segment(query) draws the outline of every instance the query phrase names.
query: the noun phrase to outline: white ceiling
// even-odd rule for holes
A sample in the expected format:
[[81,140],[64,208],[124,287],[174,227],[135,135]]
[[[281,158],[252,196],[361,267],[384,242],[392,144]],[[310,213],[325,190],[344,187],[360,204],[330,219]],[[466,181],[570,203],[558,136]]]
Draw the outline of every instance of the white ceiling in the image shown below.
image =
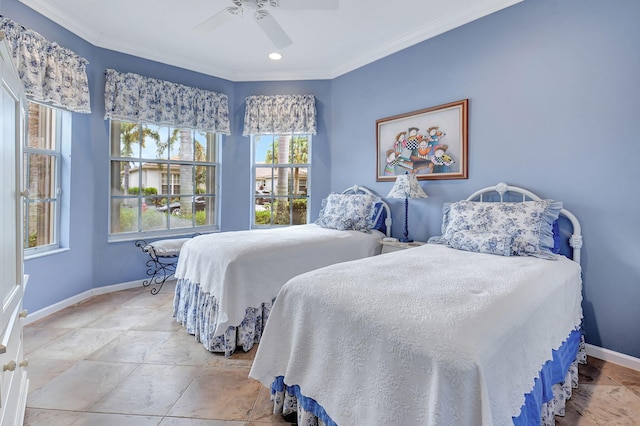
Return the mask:
[[19,0],[24,4],[69,30],[94,45],[234,81],[298,80],[309,79],[332,79],[383,57],[514,4],[523,0],[340,0],[338,10],[296,10],[265,7],[293,41],[291,45],[279,50],[284,58],[278,62],[267,58],[268,53],[277,50],[255,22],[251,13],[236,16],[222,27],[203,36],[193,30],[196,26],[223,9],[234,4],[229,0]]

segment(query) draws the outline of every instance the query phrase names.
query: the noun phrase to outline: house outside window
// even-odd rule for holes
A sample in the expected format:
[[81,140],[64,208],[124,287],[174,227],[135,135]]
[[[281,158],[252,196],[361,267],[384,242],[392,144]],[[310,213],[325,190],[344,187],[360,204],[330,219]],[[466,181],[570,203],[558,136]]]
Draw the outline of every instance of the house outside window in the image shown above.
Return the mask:
[[254,212],[252,224],[253,228],[307,224],[309,220],[308,203],[309,199],[308,188],[308,181],[311,168],[310,157],[312,135],[306,134],[286,133],[288,134],[252,135],[253,161],[252,185],[254,185],[253,206]]
[[28,117],[27,136],[23,150],[23,180],[25,189],[24,206],[24,240],[25,256],[30,256],[60,248],[61,212],[63,153],[70,151],[71,139],[71,112],[54,108],[33,102],[28,103]]
[[142,235],[149,236],[175,235],[218,230],[218,200],[217,185],[220,171],[218,147],[218,137],[215,133],[171,127],[111,120],[110,190],[110,240],[118,240],[138,238]]

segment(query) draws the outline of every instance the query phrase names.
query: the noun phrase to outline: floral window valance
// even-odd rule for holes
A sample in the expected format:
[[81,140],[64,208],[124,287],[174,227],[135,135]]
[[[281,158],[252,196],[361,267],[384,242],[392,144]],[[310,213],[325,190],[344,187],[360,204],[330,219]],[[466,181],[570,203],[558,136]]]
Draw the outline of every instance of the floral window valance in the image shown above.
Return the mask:
[[37,32],[26,28],[6,17],[0,17],[0,31],[4,32],[6,38],[10,45],[12,57],[25,91],[26,96],[33,100],[64,108],[73,112],[90,113],[90,98],[86,70],[87,60],[79,56],[72,51],[47,40]]
[[316,116],[315,97],[311,95],[281,95],[269,96],[259,95],[246,98],[246,108],[245,112],[243,136],[267,134],[274,134],[286,132],[316,134]]
[[156,79],[132,73],[120,73],[112,69],[106,69],[105,98],[105,119],[113,119],[125,121],[142,122],[214,132],[229,135],[230,131],[228,107],[228,97],[223,94]]

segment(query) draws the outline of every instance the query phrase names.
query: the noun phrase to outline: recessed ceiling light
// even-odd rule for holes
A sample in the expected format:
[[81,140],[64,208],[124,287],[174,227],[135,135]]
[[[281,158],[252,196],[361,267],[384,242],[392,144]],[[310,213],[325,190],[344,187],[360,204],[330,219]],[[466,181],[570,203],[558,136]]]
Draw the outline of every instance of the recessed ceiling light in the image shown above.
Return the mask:
[[282,59],[282,55],[280,53],[276,52],[273,52],[268,55],[268,56],[270,59],[276,61]]

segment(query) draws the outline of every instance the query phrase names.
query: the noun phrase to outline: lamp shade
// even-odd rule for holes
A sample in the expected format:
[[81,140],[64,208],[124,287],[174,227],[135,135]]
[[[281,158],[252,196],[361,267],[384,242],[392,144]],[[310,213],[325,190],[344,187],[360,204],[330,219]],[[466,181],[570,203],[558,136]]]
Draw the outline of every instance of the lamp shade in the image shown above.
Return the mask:
[[412,199],[423,198],[428,198],[428,196],[420,186],[415,174],[409,173],[405,173],[405,174],[397,176],[396,180],[387,197],[392,198],[408,198]]

